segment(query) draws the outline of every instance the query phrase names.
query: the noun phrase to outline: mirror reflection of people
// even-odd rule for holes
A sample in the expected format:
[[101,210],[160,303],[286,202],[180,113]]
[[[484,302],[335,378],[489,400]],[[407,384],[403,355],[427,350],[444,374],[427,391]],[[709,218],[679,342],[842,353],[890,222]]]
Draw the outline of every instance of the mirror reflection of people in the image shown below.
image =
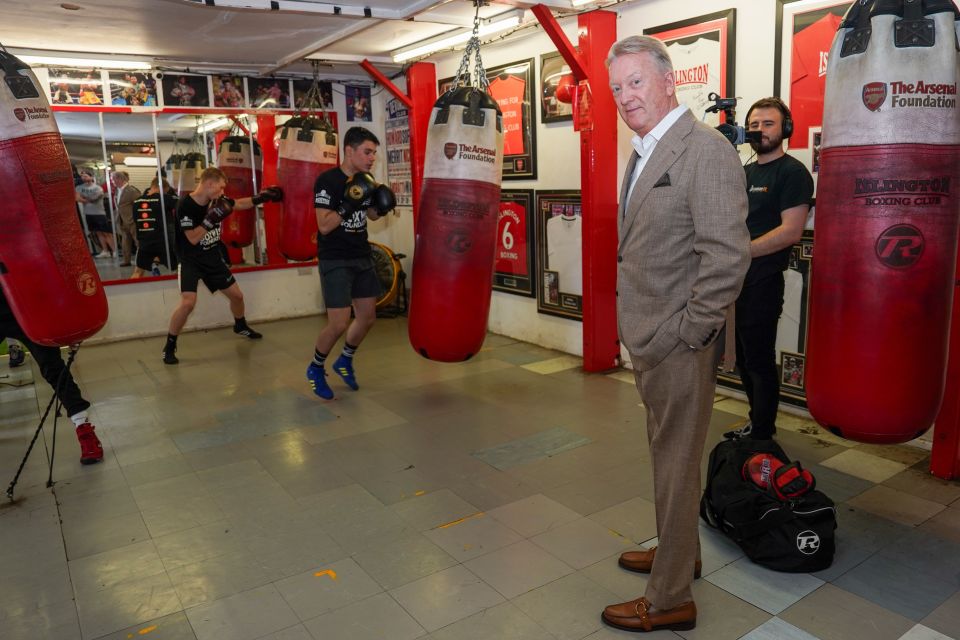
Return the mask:
[[77,202],[81,204],[82,211],[86,221],[88,229],[95,234],[102,251],[94,257],[99,258],[112,258],[116,249],[112,225],[104,207],[104,191],[96,182],[93,173],[88,169],[83,169],[80,173],[82,183],[75,188]]
[[245,317],[245,301],[239,285],[224,260],[225,248],[221,240],[221,222],[235,210],[249,209],[263,202],[282,200],[282,192],[276,187],[267,187],[255,196],[231,200],[223,195],[228,177],[217,167],[208,167],[202,172],[199,183],[194,190],[179,200],[176,212],[176,249],[179,262],[178,272],[181,295],[180,300],[170,319],[168,337],[162,353],[164,363],[172,365],[180,362],[176,355],[178,337],[196,304],[198,286],[201,280],[212,294],[221,290],[228,300],[234,320],[234,333],[250,339],[261,339],[262,335],[248,326]]
[[132,205],[134,222],[138,241],[138,250],[136,256],[136,264],[131,278],[142,278],[145,274],[160,275],[159,265],[164,265],[173,272],[177,269],[177,261],[174,249],[176,241],[174,213],[178,203],[177,193],[164,178],[162,199],[158,178],[154,177],[149,187]]
[[129,183],[129,174],[125,171],[116,171],[111,174],[111,180],[113,185],[116,215],[120,230],[122,258],[121,267],[130,266],[133,252],[137,245],[137,240],[133,217],[133,202],[142,195],[137,188]]

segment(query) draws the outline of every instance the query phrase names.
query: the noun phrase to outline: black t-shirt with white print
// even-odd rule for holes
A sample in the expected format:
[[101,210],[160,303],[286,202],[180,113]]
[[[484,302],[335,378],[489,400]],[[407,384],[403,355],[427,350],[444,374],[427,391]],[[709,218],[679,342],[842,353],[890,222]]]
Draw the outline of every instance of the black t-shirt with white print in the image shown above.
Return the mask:
[[[373,196],[363,203],[363,208],[342,220],[340,225],[327,234],[318,234],[318,257],[325,260],[336,259],[350,259],[367,257],[372,254],[368,242],[366,208],[370,206]],[[325,172],[316,179],[314,189],[315,207],[336,211],[342,202],[348,176],[338,167]]]
[[198,259],[208,259],[212,257],[219,259],[221,255],[218,249],[221,235],[221,225],[219,224],[213,229],[208,231],[197,244],[191,244],[184,232],[201,226],[207,212],[208,205],[200,205],[188,194],[180,199],[177,206],[177,235],[176,240],[178,257],[182,260],[193,258]]

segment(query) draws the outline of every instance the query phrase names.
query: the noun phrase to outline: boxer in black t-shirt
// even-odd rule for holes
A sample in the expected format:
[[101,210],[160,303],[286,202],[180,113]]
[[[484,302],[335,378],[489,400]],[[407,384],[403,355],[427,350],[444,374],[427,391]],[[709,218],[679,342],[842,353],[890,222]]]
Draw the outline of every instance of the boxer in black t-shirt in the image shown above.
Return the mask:
[[178,336],[196,304],[198,283],[202,281],[211,293],[222,291],[229,301],[231,311],[235,319],[234,332],[251,339],[258,339],[263,336],[249,327],[246,322],[243,294],[232,273],[224,262],[220,248],[221,222],[236,209],[248,209],[267,201],[281,201],[283,196],[279,187],[268,187],[255,196],[234,201],[222,195],[228,179],[219,168],[208,167],[201,175],[199,184],[194,191],[180,199],[177,208],[176,250],[180,263],[178,270],[181,294],[180,303],[171,316],[168,336],[163,351],[163,361],[167,364],[177,364],[176,349]]
[[140,197],[133,202],[133,222],[136,230],[138,250],[136,256],[136,265],[131,278],[139,278],[152,271],[154,264],[163,264],[175,271],[178,263],[174,251],[176,242],[174,213],[178,203],[178,196],[164,178],[164,191],[161,195],[158,180],[155,176],[150,186]]
[[[379,141],[373,133],[362,127],[351,127],[344,136],[344,159],[341,166],[321,174],[315,182],[315,208],[318,226],[318,248],[319,270],[328,321],[316,340],[314,358],[307,369],[307,377],[316,395],[324,399],[332,399],[334,395],[326,381],[324,367],[327,356],[340,337],[346,333],[344,349],[332,368],[352,390],[359,389],[352,365],[354,354],[376,319],[376,300],[381,291],[374,269],[367,235],[367,220],[377,220],[395,207],[395,194],[385,185],[378,185],[369,172],[375,162]],[[355,317],[351,322],[351,307]]]

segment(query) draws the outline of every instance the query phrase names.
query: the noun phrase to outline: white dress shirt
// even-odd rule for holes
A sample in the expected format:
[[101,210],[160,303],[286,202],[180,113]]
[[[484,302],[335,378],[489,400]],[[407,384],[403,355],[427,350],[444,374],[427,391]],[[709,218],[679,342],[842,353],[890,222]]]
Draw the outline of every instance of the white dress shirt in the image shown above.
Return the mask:
[[[631,141],[634,148],[639,157],[631,177],[630,187],[627,194],[627,203],[629,201],[637,180],[659,141],[665,134],[678,120],[684,112],[688,110],[687,105],[681,104],[669,112],[652,130],[642,137],[635,135]],[[622,210],[626,212],[626,202]]]

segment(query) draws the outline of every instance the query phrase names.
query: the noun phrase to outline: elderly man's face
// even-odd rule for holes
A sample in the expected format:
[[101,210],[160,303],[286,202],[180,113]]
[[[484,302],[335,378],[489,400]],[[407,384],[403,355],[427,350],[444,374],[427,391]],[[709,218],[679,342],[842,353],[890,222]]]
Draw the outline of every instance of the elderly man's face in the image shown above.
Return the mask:
[[614,59],[609,68],[609,80],[612,93],[621,117],[634,132],[641,136],[645,135],[665,116],[674,108],[675,87],[673,74],[663,72],[649,53],[621,55]]

